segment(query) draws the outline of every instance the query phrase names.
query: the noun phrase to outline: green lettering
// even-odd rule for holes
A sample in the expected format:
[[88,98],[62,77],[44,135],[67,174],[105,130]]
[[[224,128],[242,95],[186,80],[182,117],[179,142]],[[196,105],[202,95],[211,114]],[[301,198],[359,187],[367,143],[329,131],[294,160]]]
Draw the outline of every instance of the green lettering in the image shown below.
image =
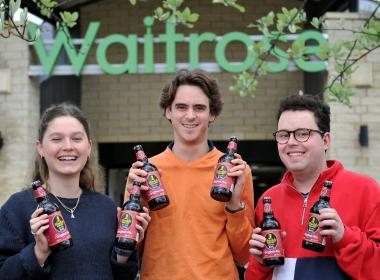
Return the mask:
[[[108,36],[101,41],[97,49],[96,55],[98,63],[100,64],[100,66],[106,73],[115,75],[122,74],[128,71],[130,73],[137,73],[137,63],[138,65],[137,56],[137,35],[133,34],[133,35],[126,36],[119,34],[115,34]],[[126,47],[127,51],[128,51],[127,58],[124,63],[119,66],[112,65],[108,62],[107,57],[107,51],[108,47],[114,43],[118,43]]]
[[247,50],[252,43],[252,40],[245,34],[241,32],[230,32],[223,36],[221,40],[216,44],[215,54],[216,60],[221,67],[226,71],[235,73],[244,71],[250,68],[254,62],[254,57],[249,55],[247,51],[247,56],[243,63],[239,64],[232,64],[226,59],[225,54],[225,50],[227,45],[232,41],[239,41],[246,45]]
[[[268,61],[267,64],[270,69],[270,72],[280,72],[286,69],[288,65],[288,61],[286,52],[276,47],[274,47],[270,52],[272,56],[276,57],[278,59],[278,63]],[[266,37],[263,38],[264,47],[269,50],[271,46],[270,43],[269,39]],[[287,40],[286,35],[282,35],[277,39],[282,42],[286,42]],[[276,33],[272,35],[276,36]]]
[[212,42],[216,37],[217,36],[213,33],[209,32],[205,32],[200,35],[199,35],[195,33],[191,33],[189,37],[189,44],[190,42],[189,49],[189,59],[190,69],[195,69],[199,68],[199,47],[202,42],[207,41]]
[[[84,41],[78,53],[77,53],[71,38],[68,31],[66,27],[59,30],[55,39],[54,44],[51,49],[50,54],[47,54],[41,36],[35,42],[35,49],[38,57],[44,69],[45,74],[49,76],[51,75],[54,69],[57,60],[61,51],[63,45],[66,52],[68,56],[69,60],[72,65],[74,69],[74,73],[79,76],[82,70],[90,49],[96,37],[100,24],[99,22],[91,22],[89,26],[85,35]],[[30,24],[29,27],[29,32],[33,37],[37,30],[37,26]]]
[[154,69],[154,52],[153,42],[152,27],[154,23],[154,18],[152,17],[145,17],[144,20],[144,24],[147,28],[146,29],[146,33],[144,37],[144,72],[147,73],[153,73]]
[[[306,31],[302,33],[301,33],[294,42],[298,41],[299,40],[303,40],[306,42],[309,40],[313,40],[317,42],[319,44],[315,46],[307,46],[307,50],[306,54],[311,55],[316,54],[319,50],[319,46],[323,43],[327,43],[327,41],[320,32],[316,31]],[[326,63],[323,61],[305,61],[305,60],[301,58],[302,59],[297,59],[295,60],[295,64],[302,70],[308,72],[318,72],[323,70],[326,69]]]
[[167,70],[170,74],[171,73],[176,71],[176,42],[182,42],[184,39],[184,35],[175,33],[175,27],[174,18],[172,17],[171,19],[167,20],[166,25],[166,32],[165,36],[164,34],[159,35],[159,40],[162,42],[166,42],[166,56]]

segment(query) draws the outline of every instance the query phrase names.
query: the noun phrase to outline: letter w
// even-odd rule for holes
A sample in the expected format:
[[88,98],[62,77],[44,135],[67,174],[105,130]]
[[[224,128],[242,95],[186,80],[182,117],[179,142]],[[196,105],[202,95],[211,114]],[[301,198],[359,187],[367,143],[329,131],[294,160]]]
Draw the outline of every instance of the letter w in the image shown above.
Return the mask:
[[[87,30],[84,40],[78,54],[68,31],[66,27],[65,27],[58,32],[53,45],[51,49],[50,54],[47,53],[42,40],[40,36],[35,42],[35,49],[39,59],[44,69],[45,74],[49,76],[51,75],[54,69],[57,60],[63,45],[66,52],[68,56],[69,60],[72,65],[74,69],[74,73],[79,76],[83,68],[83,67],[93,43],[96,37],[100,24],[99,22],[91,22]],[[30,23],[29,28],[29,33],[33,38],[37,30],[37,26]]]

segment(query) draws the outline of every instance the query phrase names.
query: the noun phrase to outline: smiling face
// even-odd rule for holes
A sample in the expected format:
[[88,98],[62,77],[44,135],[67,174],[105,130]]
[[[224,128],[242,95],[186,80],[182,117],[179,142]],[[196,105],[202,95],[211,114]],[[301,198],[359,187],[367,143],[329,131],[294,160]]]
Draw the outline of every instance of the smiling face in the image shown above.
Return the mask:
[[[318,174],[326,168],[326,155],[325,151],[329,148],[330,142],[330,135],[328,131],[322,136],[317,132],[311,132],[310,138],[305,142],[298,142],[292,133],[287,144],[277,144],[280,158],[289,171],[293,173],[295,176],[300,175],[304,175],[308,176],[312,174]],[[320,130],[317,125],[314,115],[311,111],[302,110],[304,111],[284,111],[281,115],[278,122],[278,130],[285,130],[292,131],[301,128]]]
[[181,143],[187,145],[203,143],[203,142],[207,141],[209,123],[215,120],[215,116],[211,115],[210,110],[209,99],[200,87],[189,85],[181,85],[177,90],[175,98],[170,107],[165,110],[165,115],[168,120],[170,120],[174,131],[174,142]]
[[44,158],[49,170],[49,177],[54,176],[79,176],[89,157],[91,152],[91,142],[88,137],[83,126],[76,118],[69,116],[63,116],[52,119],[49,123],[41,141],[36,141],[37,149],[40,156]]

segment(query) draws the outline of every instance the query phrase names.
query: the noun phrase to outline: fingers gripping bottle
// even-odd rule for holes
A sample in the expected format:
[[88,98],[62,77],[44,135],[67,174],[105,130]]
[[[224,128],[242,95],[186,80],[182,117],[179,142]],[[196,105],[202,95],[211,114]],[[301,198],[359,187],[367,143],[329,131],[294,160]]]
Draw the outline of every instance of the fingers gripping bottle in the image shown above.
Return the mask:
[[319,200],[313,204],[311,208],[309,218],[306,227],[306,229],[302,243],[303,248],[318,252],[323,252],[326,244],[326,237],[320,234],[321,229],[319,226],[320,219],[319,218],[319,210],[330,207],[329,200],[330,202],[330,197],[332,185],[332,181],[325,181],[322,188]]
[[32,187],[34,192],[34,196],[39,208],[43,208],[43,212],[40,214],[47,214],[49,221],[49,227],[44,233],[48,241],[48,245],[52,252],[62,250],[69,248],[74,245],[70,234],[62,215],[58,205],[49,201],[47,194],[40,180],[32,182]]
[[140,202],[140,191],[141,183],[137,181],[134,181],[132,190],[128,201],[125,202],[122,209],[119,213],[117,234],[116,235],[116,247],[126,250],[135,250],[136,246],[139,239],[139,234],[135,226],[140,223],[137,221],[136,217],[139,213],[143,211],[142,206]]
[[169,205],[169,198],[165,190],[161,180],[160,175],[156,166],[149,162],[145,154],[141,145],[137,145],[133,148],[135,152],[137,160],[145,163],[141,169],[147,172],[148,174],[146,178],[146,184],[149,189],[143,193],[143,194],[148,202],[149,208],[154,211],[154,210],[158,210],[163,208]]
[[264,209],[263,219],[261,227],[262,229],[261,235],[266,238],[265,246],[263,249],[263,255],[262,253],[263,261],[265,266],[269,266],[284,265],[284,251],[282,242],[281,229],[280,224],[274,216],[273,211],[271,205],[271,197],[263,197]]
[[234,188],[235,182],[235,178],[227,175],[227,171],[234,165],[230,162],[234,159],[234,155],[237,151],[237,145],[238,139],[234,136],[232,136],[227,147],[226,153],[219,158],[218,163],[215,169],[214,177],[210,195],[214,199],[218,201],[226,202],[230,200]]

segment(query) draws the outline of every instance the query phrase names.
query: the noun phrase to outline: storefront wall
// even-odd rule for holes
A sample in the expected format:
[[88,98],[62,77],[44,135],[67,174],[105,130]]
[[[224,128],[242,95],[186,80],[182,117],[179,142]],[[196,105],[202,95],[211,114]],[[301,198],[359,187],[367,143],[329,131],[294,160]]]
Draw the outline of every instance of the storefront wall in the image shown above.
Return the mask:
[[[89,118],[94,131],[95,139],[98,143],[136,143],[150,141],[169,141],[173,138],[170,126],[158,105],[160,93],[165,83],[172,78],[174,74],[127,74],[120,75],[82,75],[82,108]],[[2,46],[0,52],[0,70],[5,68],[11,70],[11,89],[9,93],[0,92],[0,130],[4,139],[4,146],[0,151],[0,205],[6,200],[10,194],[19,190],[29,181],[34,153],[34,143],[38,126],[39,106],[38,78],[29,78],[27,72],[31,54],[26,43],[17,38],[1,39]],[[370,70],[373,78],[370,83],[360,88],[356,96],[352,98],[353,109],[331,102],[332,116],[332,144],[327,156],[331,158],[338,158],[350,169],[370,175],[380,181],[380,140],[380,97],[379,93],[380,81],[380,57],[378,52],[370,55],[364,63],[366,79]],[[224,72],[210,74],[218,80],[223,93],[224,108],[222,113],[210,127],[210,140],[227,140],[229,136],[236,135],[242,140],[271,140],[276,127],[275,115],[279,100],[286,96],[297,93],[303,86],[303,75],[301,71],[285,71],[277,74],[271,74],[260,80],[260,84],[255,97],[242,97],[228,90],[233,83],[233,74]],[[248,23],[264,15],[269,11],[279,9],[283,6],[290,7],[299,6],[299,1],[264,1],[245,1],[248,10],[244,15],[223,6],[213,5],[207,1],[189,1],[193,10],[200,13],[200,20],[193,29],[178,27],[177,31],[187,36],[191,33],[211,32],[221,35],[234,31],[254,34],[254,29],[246,27]],[[97,38],[105,37],[111,34],[119,33],[124,35],[133,34],[143,37],[146,31],[143,21],[144,16],[152,15],[155,1],[139,2],[137,7],[129,6],[128,1],[116,0],[108,0],[85,6],[81,10],[81,28],[83,37],[90,21],[101,21]],[[116,45],[109,48],[108,57],[111,63],[123,63],[128,55],[124,49]],[[230,60],[243,60],[246,54],[244,46],[237,44],[232,44],[227,48],[226,55]],[[215,44],[204,43],[200,52],[201,62],[215,61],[214,54]],[[360,147],[358,139],[359,127],[365,123],[369,127],[369,147]],[[177,43],[177,62],[188,62],[188,48],[186,43]],[[165,63],[165,45],[155,46],[155,63]],[[163,23],[155,23],[152,30],[155,37],[166,32]],[[96,64],[95,54],[96,49],[94,47],[86,64]],[[343,37],[341,33],[329,33],[330,40]],[[143,52],[139,48],[139,63],[143,63]],[[360,18],[352,18],[356,23]]]
[[[35,82],[28,77],[29,56],[28,43],[15,37],[7,39],[0,38],[1,43],[0,58],[0,72],[3,78],[9,75],[0,86],[0,129],[4,143],[0,153],[0,205],[13,193],[25,186],[26,182],[30,182],[30,171],[32,167],[32,162],[34,154],[34,143],[37,131],[39,114],[39,96],[38,87]],[[7,81],[10,86],[4,86]]]
[[[380,80],[380,50],[375,50],[357,64],[359,67],[353,76],[351,82],[358,87],[355,96],[351,98],[352,108],[336,103],[330,103],[332,115],[331,116],[332,144],[329,153],[329,158],[336,158],[340,160],[344,163],[346,168],[369,175],[375,178],[380,182]],[[347,29],[360,26],[365,23],[365,17],[354,14],[328,13],[326,16],[330,29],[334,29],[342,18],[344,18]],[[338,40],[350,40],[351,38],[348,32],[327,31],[330,42],[335,42]],[[368,126],[368,146],[361,146],[359,140],[360,126]],[[332,61],[329,68],[331,73],[333,73]]]
[[[167,141],[173,138],[170,125],[163,116],[158,104],[161,91],[165,83],[172,78],[174,74],[125,74],[118,76],[82,76],[82,107],[90,118],[93,124],[98,142],[128,142],[151,141]],[[296,93],[303,87],[303,75],[301,71],[285,72],[269,75],[260,81],[260,85],[255,97],[241,97],[235,92],[230,92],[229,88],[233,83],[233,73],[211,73],[218,81],[223,93],[224,108],[220,117],[211,125],[210,134],[210,139],[217,140],[227,140],[230,135],[237,135],[241,140],[272,139],[272,134],[276,127],[275,113],[279,100],[285,96]],[[229,32],[238,31],[251,35],[255,34],[255,29],[246,27],[251,22],[272,10],[278,10],[283,6],[294,7],[299,5],[299,1],[244,1],[248,11],[244,14],[220,5],[214,5],[209,1],[188,1],[192,10],[200,13],[200,18],[193,29],[177,27],[177,32],[183,33],[186,38],[191,33],[212,32],[221,36]],[[139,2],[137,7],[131,7],[127,1],[111,0],[113,1],[101,1],[94,5],[86,7],[81,10],[82,22],[82,30],[86,30],[89,22],[97,20],[101,21],[98,38],[112,34],[119,33],[124,35],[135,34],[142,38],[146,31],[143,21],[144,16],[153,14],[156,1]],[[232,44],[227,48],[226,55],[230,60],[240,61],[244,60],[246,53],[244,45]],[[215,61],[214,54],[215,43],[204,43],[200,49],[201,62]],[[108,57],[112,57],[113,63],[123,63],[127,55],[125,50],[116,46],[110,48]],[[177,62],[188,62],[188,45],[184,43],[177,43]],[[165,63],[165,44],[155,44],[155,63]],[[152,31],[155,37],[165,32],[164,24],[157,22],[153,26]],[[139,57],[139,63],[143,63],[143,54],[140,48]],[[94,52],[90,57],[89,61],[96,61]]]

